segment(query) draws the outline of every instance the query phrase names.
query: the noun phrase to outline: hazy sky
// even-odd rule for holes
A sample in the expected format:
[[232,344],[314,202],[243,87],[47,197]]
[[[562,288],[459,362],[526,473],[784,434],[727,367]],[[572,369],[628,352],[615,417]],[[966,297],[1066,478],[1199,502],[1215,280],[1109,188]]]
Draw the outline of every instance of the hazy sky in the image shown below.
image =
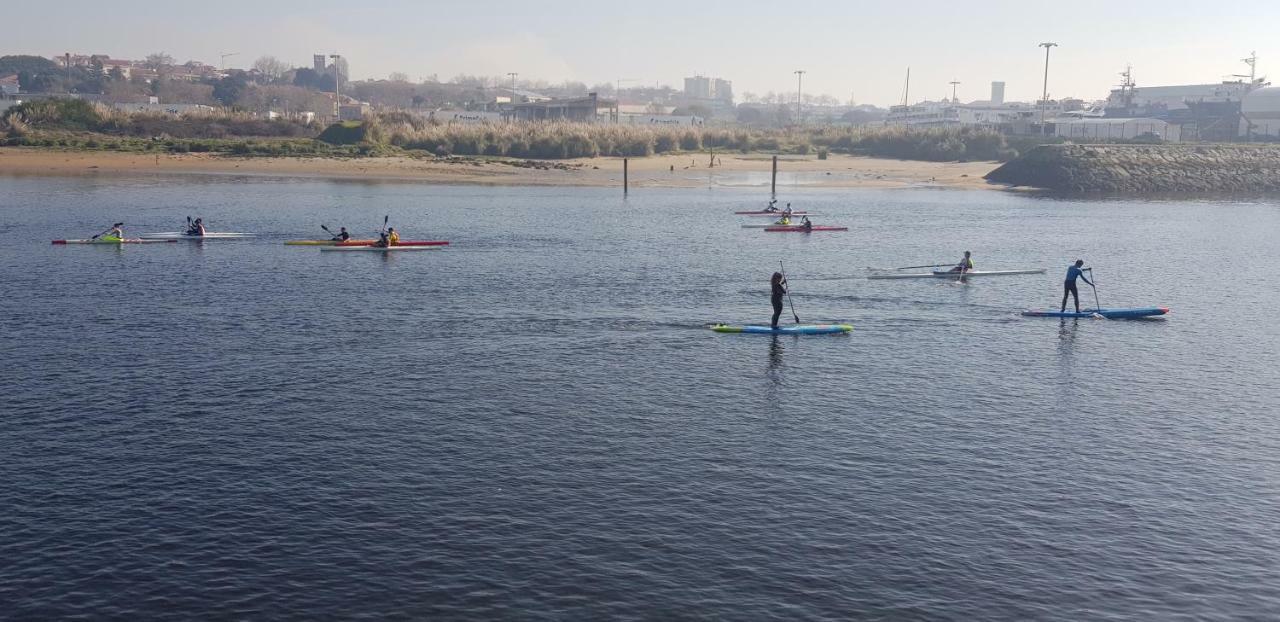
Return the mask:
[[589,85],[622,78],[681,87],[683,77],[697,73],[732,79],[736,93],[796,92],[795,69],[805,69],[804,92],[881,105],[898,103],[907,66],[911,67],[911,100],[950,96],[950,80],[958,79],[961,100],[986,99],[991,80],[1007,81],[1007,99],[1032,100],[1040,95],[1044,58],[1039,41],[1057,41],[1050,64],[1050,97],[1076,96],[1089,100],[1103,98],[1129,63],[1140,85],[1217,82],[1234,73],[1248,73],[1240,59],[1257,50],[1260,75],[1280,65],[1280,1],[1241,0],[1228,4],[1174,0],[1076,0],[1052,3],[1035,0],[916,0],[897,2],[737,0],[733,1],[556,2],[363,0],[291,2],[220,0],[212,2],[98,1],[64,0],[53,5],[28,2],[7,3],[0,54],[102,53],[117,58],[136,58],[164,50],[182,62],[192,59],[218,65],[220,53],[237,52],[226,66],[246,68],[259,56],[270,55],[300,65],[309,65],[311,53],[340,53],[347,57],[354,78],[380,78],[399,70],[416,79],[436,73],[443,80],[460,73],[502,75],[515,70],[524,78],[583,81]]

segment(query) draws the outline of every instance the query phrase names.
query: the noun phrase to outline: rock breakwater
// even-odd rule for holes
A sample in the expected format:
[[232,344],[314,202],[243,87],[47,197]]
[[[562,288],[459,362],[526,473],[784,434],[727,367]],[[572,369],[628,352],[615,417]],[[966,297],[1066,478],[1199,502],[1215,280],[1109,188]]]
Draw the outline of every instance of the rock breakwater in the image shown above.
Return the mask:
[[1249,194],[1280,192],[1280,146],[1215,144],[1211,145],[1050,145],[1037,147],[986,175],[987,181],[1067,193],[1146,194],[1217,193]]

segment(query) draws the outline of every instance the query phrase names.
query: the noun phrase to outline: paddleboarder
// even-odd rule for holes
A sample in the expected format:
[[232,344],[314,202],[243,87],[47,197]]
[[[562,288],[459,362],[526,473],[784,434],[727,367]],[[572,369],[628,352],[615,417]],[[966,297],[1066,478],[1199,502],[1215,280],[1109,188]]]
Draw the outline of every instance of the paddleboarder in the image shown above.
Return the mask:
[[974,264],[971,258],[971,251],[965,251],[962,261],[950,270],[950,272],[963,274],[963,273],[974,270]]
[[786,281],[782,273],[776,272],[772,275],[771,282],[771,299],[773,310],[771,325],[773,329],[777,329],[779,318],[783,310],[783,299],[787,292],[786,285]]
[[339,242],[345,242],[350,239],[350,235],[345,227],[340,227],[339,233],[332,238],[332,241]]
[[1077,278],[1082,279],[1091,286],[1094,284],[1084,275],[1085,268],[1082,268],[1084,261],[1079,258],[1073,265],[1069,266],[1064,283],[1064,293],[1061,305],[1060,312],[1065,312],[1065,307],[1069,295],[1074,298],[1075,309],[1078,314],[1080,309],[1077,285]]

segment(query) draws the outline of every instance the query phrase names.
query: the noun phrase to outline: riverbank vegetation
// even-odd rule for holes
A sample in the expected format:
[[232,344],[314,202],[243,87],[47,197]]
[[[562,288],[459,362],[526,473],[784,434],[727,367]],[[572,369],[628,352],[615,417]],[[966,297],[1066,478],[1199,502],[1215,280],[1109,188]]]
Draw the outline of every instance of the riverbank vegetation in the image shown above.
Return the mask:
[[220,111],[182,114],[130,113],[77,99],[49,99],[27,102],[8,109],[0,119],[0,145],[133,151],[206,152],[246,155],[296,156],[363,155],[483,156],[546,160],[601,157],[642,157],[672,153],[729,152],[825,156],[834,153],[926,161],[1008,161],[1018,154],[1001,133],[975,128],[912,130],[895,127],[838,127],[767,129],[725,126],[645,126],[598,123],[533,123],[439,124],[412,113],[396,112],[375,114],[363,121],[337,123],[325,128],[279,119],[265,120],[246,113]]

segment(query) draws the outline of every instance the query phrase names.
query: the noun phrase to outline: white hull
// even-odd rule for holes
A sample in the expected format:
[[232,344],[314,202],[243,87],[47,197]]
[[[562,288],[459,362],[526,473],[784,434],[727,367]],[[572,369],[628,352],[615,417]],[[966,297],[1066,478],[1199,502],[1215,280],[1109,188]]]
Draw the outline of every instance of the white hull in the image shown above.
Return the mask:
[[187,239],[191,240],[212,239],[230,239],[254,237],[254,233],[242,233],[226,232],[216,233],[212,232],[206,233],[202,236],[187,235],[185,232],[159,232],[141,234],[139,237],[143,239]]
[[323,246],[318,249],[324,252],[389,252],[440,250],[442,246],[393,246],[387,247],[365,246]]
[[[874,280],[933,278],[944,279],[948,278],[955,279],[962,275],[957,272],[931,272],[929,273],[887,273],[870,275],[866,278]],[[1028,269],[1026,270],[980,271],[971,271],[963,274],[963,278],[993,276],[1006,276],[1036,274],[1044,274],[1046,269]]]

